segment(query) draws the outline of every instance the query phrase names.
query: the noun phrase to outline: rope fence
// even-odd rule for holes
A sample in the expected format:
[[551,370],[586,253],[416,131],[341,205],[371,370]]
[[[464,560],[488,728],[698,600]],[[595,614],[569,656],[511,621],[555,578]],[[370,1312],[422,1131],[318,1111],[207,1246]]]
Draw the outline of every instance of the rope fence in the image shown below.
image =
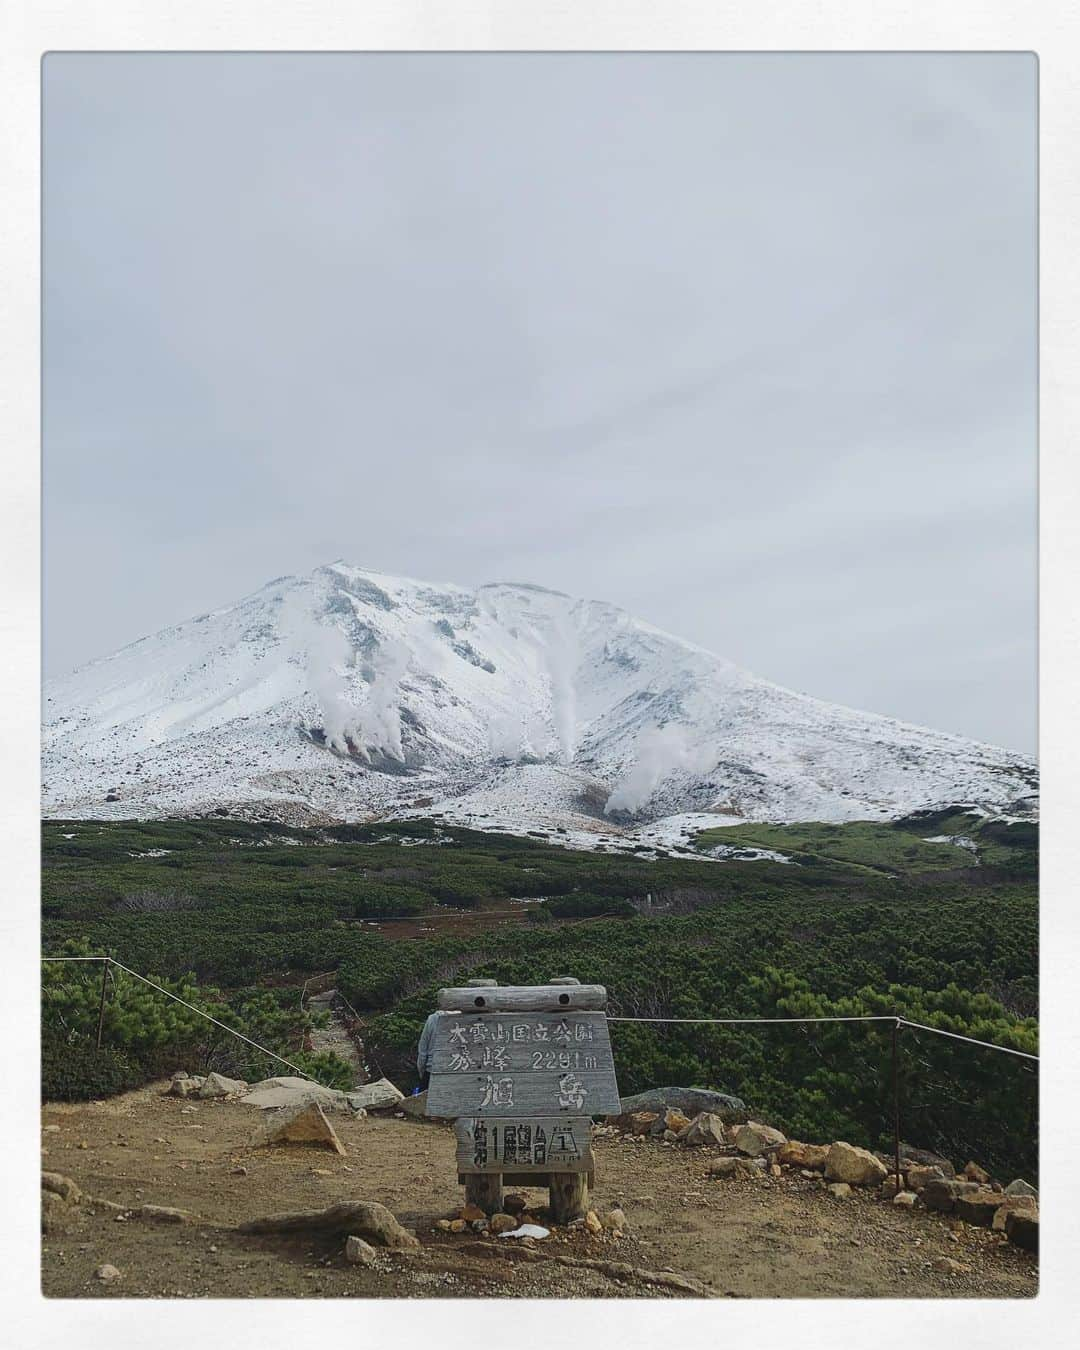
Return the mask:
[[882,1014],[874,1015],[768,1018],[671,1018],[614,1016],[606,1019],[610,1022],[703,1025],[733,1025],[811,1023],[866,1022],[887,1022],[910,1027],[959,1040],[981,1047],[1009,1054],[1039,1063],[1039,1056],[1010,1047],[1003,1046],[907,1019],[897,1015]]
[[[850,1023],[885,1023],[891,1027],[891,1107],[895,1173],[899,1179],[901,1170],[900,1111],[898,1032],[902,1026],[1015,1057],[1039,1065],[1040,1056],[1034,1054],[908,1019],[897,1014],[765,1017],[645,1017],[617,1015],[607,1018],[610,1023],[686,1026],[715,1026],[796,1025]],[[200,1008],[109,956],[48,956],[40,958],[43,963],[76,962],[103,962],[102,985],[96,1048],[101,1048],[109,969],[114,967],[146,985],[311,1082],[319,1083],[314,1076],[287,1059],[226,1024]],[[352,1015],[359,1020],[359,1014],[342,998]],[[317,975],[305,982],[304,991],[313,980],[322,977]]]
[[[318,1085],[318,1081],[309,1073],[282,1056],[255,1041],[206,1012],[144,976],[132,970],[109,956],[75,956],[69,957],[41,957],[42,963],[67,962],[89,962],[98,961],[106,963],[104,969],[106,973],[110,965],[116,967],[205,1019],[213,1024],[294,1071],[298,1075]],[[101,1009],[103,1015],[105,1003],[106,989],[105,977],[103,973]],[[97,1044],[100,1050],[102,1024],[100,1016]]]

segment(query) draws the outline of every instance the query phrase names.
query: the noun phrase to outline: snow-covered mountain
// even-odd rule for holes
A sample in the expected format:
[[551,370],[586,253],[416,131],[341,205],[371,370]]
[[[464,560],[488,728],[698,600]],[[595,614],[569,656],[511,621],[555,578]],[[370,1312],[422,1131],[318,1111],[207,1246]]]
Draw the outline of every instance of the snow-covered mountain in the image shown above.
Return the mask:
[[45,814],[52,816],[148,816],[203,813],[218,808],[297,821],[433,814],[479,826],[563,826],[575,835],[652,822],[700,814],[702,825],[746,820],[841,820],[895,817],[916,808],[965,803],[999,814],[1031,811],[1037,784],[1034,762],[1014,753],[826,703],[780,688],[607,605],[523,584],[491,584],[474,591],[384,575],[338,562],[304,577],[281,577],[242,601],[147,637],[46,686],[43,766]]

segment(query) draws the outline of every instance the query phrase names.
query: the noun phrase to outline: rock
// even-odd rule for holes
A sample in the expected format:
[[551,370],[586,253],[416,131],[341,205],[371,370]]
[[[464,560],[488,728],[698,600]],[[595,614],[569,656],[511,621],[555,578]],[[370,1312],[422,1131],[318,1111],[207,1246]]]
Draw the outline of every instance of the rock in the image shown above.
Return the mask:
[[1036,1188],[1026,1181],[1021,1179],[1017,1179],[1009,1183],[1004,1189],[1005,1196],[1028,1196],[1037,1199],[1038,1195]]
[[973,1161],[969,1161],[963,1169],[962,1175],[965,1179],[976,1182],[984,1186],[988,1185],[990,1181],[990,1175],[982,1168]]
[[741,1123],[747,1119],[747,1106],[740,1098],[720,1092],[697,1088],[661,1087],[621,1099],[621,1109],[624,1114],[645,1111],[661,1114],[669,1107],[680,1112],[689,1120],[702,1113],[716,1114],[726,1123]]
[[310,1080],[294,1076],[280,1076],[262,1080],[251,1087],[242,1098],[244,1104],[264,1109],[294,1106],[316,1102],[326,1111],[348,1111],[357,1114],[364,1111],[396,1107],[405,1100],[402,1093],[385,1078],[344,1092],[324,1087]]
[[783,1170],[779,1164],[774,1162],[769,1167],[769,1172],[772,1177],[777,1178],[781,1177],[783,1173]]
[[724,1123],[719,1115],[709,1112],[701,1112],[679,1134],[680,1140],[689,1147],[709,1144],[723,1144],[727,1142]]
[[916,1193],[920,1193],[928,1181],[936,1179],[944,1179],[945,1175],[941,1168],[936,1165],[911,1164],[906,1168],[905,1177],[908,1188]]
[[779,1148],[787,1142],[786,1136],[780,1131],[766,1125],[751,1121],[736,1128],[734,1135],[734,1143],[741,1153],[753,1157],[759,1156],[769,1150]]
[[676,1108],[669,1108],[664,1111],[662,1119],[666,1130],[677,1134],[691,1123],[691,1118]]
[[291,1143],[327,1147],[341,1155],[346,1155],[346,1150],[319,1103],[312,1101],[276,1111],[262,1124],[255,1141],[258,1146],[268,1146]]
[[41,1233],[47,1236],[58,1236],[66,1234],[82,1224],[82,1212],[77,1204],[70,1204],[58,1193],[42,1189],[41,1196]]
[[248,1085],[245,1081],[228,1078],[215,1072],[210,1072],[193,1095],[201,1099],[223,1098],[247,1092]]
[[500,1212],[491,1216],[488,1222],[489,1231],[497,1235],[515,1230],[519,1227],[519,1219],[506,1213]]
[[449,1222],[449,1230],[454,1233],[460,1233],[464,1231],[468,1225],[464,1219],[456,1219]]
[[230,1170],[230,1175],[239,1176],[248,1176],[248,1170],[246,1166],[238,1165]]
[[932,1269],[939,1273],[952,1275],[969,1273],[972,1267],[946,1256],[940,1255],[933,1258],[931,1263]]
[[902,1169],[912,1164],[938,1167],[946,1178],[953,1178],[955,1174],[955,1169],[952,1163],[947,1159],[933,1151],[916,1148],[902,1142],[900,1146],[901,1161]]
[[111,1282],[121,1278],[121,1272],[113,1265],[106,1263],[99,1266],[95,1271],[95,1278],[103,1282]]
[[991,1225],[992,1230],[1000,1232],[1006,1231],[1006,1222],[1008,1214],[1018,1212],[1037,1213],[1037,1200],[1032,1196],[1025,1194],[1015,1194],[1011,1196],[1005,1195],[998,1196],[1001,1202],[993,1214]]
[[[376,1245],[399,1249],[413,1248],[419,1245],[415,1236],[403,1228],[391,1212],[379,1202],[347,1202],[323,1210],[288,1212],[263,1217],[239,1225],[236,1231],[247,1234],[306,1232],[315,1233],[344,1233],[362,1236]],[[453,1231],[463,1231],[464,1220],[454,1220],[462,1227]]]
[[241,1099],[244,1104],[265,1110],[298,1106],[317,1102],[326,1110],[348,1110],[348,1101],[345,1093],[324,1087],[309,1080],[294,1076],[279,1076],[254,1083]]
[[187,1075],[187,1073],[174,1075],[166,1094],[183,1098],[196,1094],[204,1081],[201,1077]]
[[376,1262],[377,1254],[374,1248],[360,1236],[351,1235],[346,1238],[345,1251],[345,1256],[348,1263],[366,1266],[373,1266]]
[[944,1213],[953,1213],[958,1197],[971,1193],[980,1189],[977,1183],[949,1178],[928,1180],[919,1195],[924,1205],[929,1209]]
[[717,1159],[709,1165],[707,1175],[717,1179],[739,1179],[756,1178],[762,1174],[762,1167],[758,1165],[762,1160],[730,1156]]
[[349,1106],[354,1110],[374,1111],[396,1106],[406,1100],[403,1093],[385,1077],[373,1082],[359,1086],[345,1094]]
[[654,1123],[660,1119],[658,1113],[642,1112],[631,1113],[627,1118],[629,1132],[636,1136],[648,1134]]
[[955,1211],[960,1219],[975,1226],[991,1227],[996,1210],[1002,1205],[1002,1196],[985,1187],[977,1185],[972,1192],[956,1196]]
[[851,1197],[853,1193],[851,1185],[845,1182],[835,1182],[828,1185],[828,1191],[835,1199],[847,1199]]
[[615,1207],[605,1216],[602,1222],[604,1228],[610,1231],[622,1233],[627,1227],[627,1220],[624,1212],[620,1207]]
[[871,1151],[840,1141],[832,1144],[826,1159],[825,1174],[828,1179],[853,1185],[879,1185],[888,1173],[885,1166]]
[[516,1193],[512,1193],[504,1196],[503,1203],[503,1211],[512,1215],[518,1215],[524,1212],[528,1207],[528,1202],[524,1196]]
[[46,1124],[41,1127],[44,1133],[56,1133],[60,1132],[60,1126],[56,1124]]
[[738,1174],[737,1169],[739,1162],[744,1160],[729,1156],[720,1158],[709,1165],[707,1175],[721,1179],[733,1178]]
[[489,1227],[489,1222],[486,1217],[472,1222],[470,1226],[473,1231],[479,1233],[488,1231]]
[[177,1208],[145,1204],[132,1211],[131,1217],[152,1222],[179,1224],[186,1222],[193,1217],[189,1212]]
[[899,1193],[903,1193],[903,1181],[898,1182],[895,1175],[889,1174],[882,1182],[880,1188],[880,1193],[883,1199],[892,1199]]
[[44,1172],[41,1175],[41,1184],[42,1190],[55,1194],[68,1204],[78,1204],[81,1198],[81,1190],[72,1179],[58,1173]]
[[1037,1253],[1038,1244],[1039,1217],[1037,1211],[1025,1210],[1019,1210],[1006,1214],[1005,1231],[1009,1241],[1025,1250]]
[[487,1217],[486,1212],[480,1207],[470,1202],[463,1205],[456,1216],[468,1223]]
[[900,1207],[911,1208],[916,1204],[917,1197],[914,1191],[905,1190],[897,1193],[893,1198],[893,1204]]
[[586,1230],[595,1235],[600,1234],[603,1230],[603,1225],[594,1210],[589,1210],[584,1217],[584,1226]]
[[665,1129],[662,1136],[663,1141],[669,1144],[677,1142],[679,1137],[676,1131],[669,1129]]
[[802,1143],[797,1141],[787,1141],[778,1148],[776,1156],[778,1163],[816,1170],[824,1170],[829,1151],[829,1146]]
[[444,1218],[437,1220],[434,1226],[438,1230],[447,1232],[451,1231],[451,1221]]

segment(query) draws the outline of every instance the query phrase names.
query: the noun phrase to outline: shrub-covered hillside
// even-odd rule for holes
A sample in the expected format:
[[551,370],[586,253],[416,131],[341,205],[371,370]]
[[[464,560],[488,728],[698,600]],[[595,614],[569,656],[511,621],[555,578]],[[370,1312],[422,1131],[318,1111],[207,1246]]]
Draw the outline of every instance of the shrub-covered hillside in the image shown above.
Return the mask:
[[[698,842],[766,847],[796,859],[790,864],[570,852],[545,839],[483,834],[421,822],[303,829],[230,820],[45,823],[43,853],[43,934],[46,953],[70,944],[113,955],[135,970],[185,984],[191,1002],[213,1004],[276,1049],[302,1043],[299,990],[309,974],[335,970],[339,988],[364,1019],[372,1066],[409,1088],[416,1037],[440,984],[478,974],[528,984],[564,972],[608,985],[612,1014],[631,1018],[892,1014],[1033,1052],[1037,1049],[1037,925],[1034,827],[1003,827],[954,812],[887,825],[738,827],[709,833]],[[888,1028],[884,1024],[748,1027],[668,1025],[638,1021],[613,1024],[617,1069],[624,1094],[663,1082],[727,1087],[792,1134],[882,1145],[889,1133]],[[1035,1166],[1035,1081],[1031,1063],[905,1028],[901,1034],[902,1120],[908,1141],[1030,1174]],[[211,1038],[154,1013],[151,1001],[109,1011],[108,1037],[117,1087],[153,1071],[170,1058],[223,1057],[222,1032]],[[97,1020],[93,999],[66,973],[66,996],[45,1001],[46,1050],[70,1078]]]

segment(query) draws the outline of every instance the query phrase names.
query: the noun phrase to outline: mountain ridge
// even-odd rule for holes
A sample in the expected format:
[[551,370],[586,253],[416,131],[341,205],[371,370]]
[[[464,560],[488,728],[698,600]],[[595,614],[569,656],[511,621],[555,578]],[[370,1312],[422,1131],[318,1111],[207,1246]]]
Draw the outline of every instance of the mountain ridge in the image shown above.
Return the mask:
[[491,582],[473,589],[357,568],[339,559],[304,576],[281,576],[234,603],[160,630],[46,684],[43,747],[43,809],[52,816],[197,814],[220,808],[299,818],[358,819],[419,813],[508,828],[544,825],[589,836],[697,814],[710,822],[881,819],[962,802],[990,814],[1031,814],[1038,778],[1029,757],[787,690],[603,601],[581,599],[529,583]]

